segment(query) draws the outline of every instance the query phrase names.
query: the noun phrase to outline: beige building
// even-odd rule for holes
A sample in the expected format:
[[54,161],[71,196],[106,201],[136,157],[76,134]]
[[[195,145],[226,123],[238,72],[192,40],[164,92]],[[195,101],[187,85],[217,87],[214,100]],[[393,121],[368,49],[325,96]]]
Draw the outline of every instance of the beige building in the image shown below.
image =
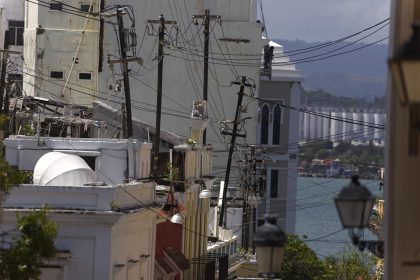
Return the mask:
[[[420,279],[419,255],[420,241],[420,227],[417,221],[419,217],[420,209],[418,201],[420,194],[419,183],[420,175],[419,171],[420,161],[419,155],[413,156],[409,154],[409,146],[418,147],[419,143],[417,136],[411,146],[409,142],[409,137],[418,135],[418,130],[411,131],[410,126],[410,107],[402,104],[396,85],[391,80],[389,90],[387,120],[387,136],[386,141],[387,145],[386,162],[385,195],[385,280],[410,279]],[[391,24],[390,57],[394,56],[399,48],[409,39],[412,34],[411,24],[420,20],[420,1],[411,0],[405,1],[393,0],[391,8]],[[417,121],[419,116],[414,116]]]

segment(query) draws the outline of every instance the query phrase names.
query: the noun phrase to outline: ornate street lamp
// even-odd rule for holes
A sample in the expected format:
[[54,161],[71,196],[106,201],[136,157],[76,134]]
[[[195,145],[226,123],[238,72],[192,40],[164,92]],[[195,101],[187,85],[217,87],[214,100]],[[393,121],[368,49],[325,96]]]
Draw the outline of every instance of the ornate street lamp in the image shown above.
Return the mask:
[[274,217],[266,217],[265,222],[262,226],[258,227],[254,239],[254,243],[256,250],[258,273],[260,277],[274,278],[279,277],[280,272],[284,253],[284,249],[287,239],[285,232],[278,226]]
[[383,241],[369,241],[361,240],[363,229],[368,227],[371,214],[374,204],[375,198],[367,188],[359,183],[358,176],[353,176],[350,184],[342,189],[335,199],[335,202],[341,222],[344,228],[348,229],[354,245],[358,247],[361,252],[366,248],[379,257],[383,257]]

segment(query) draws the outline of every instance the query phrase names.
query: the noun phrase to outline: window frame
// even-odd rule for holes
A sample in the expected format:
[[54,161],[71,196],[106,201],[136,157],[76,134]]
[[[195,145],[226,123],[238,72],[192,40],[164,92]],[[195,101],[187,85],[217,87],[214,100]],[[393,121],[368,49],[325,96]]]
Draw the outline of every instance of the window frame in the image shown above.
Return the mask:
[[[65,79],[64,78],[64,71],[60,70],[50,70],[50,79],[61,80]],[[53,77],[53,73],[62,73],[62,77],[60,78]]]
[[[270,106],[269,108],[268,104],[263,104],[261,107],[261,113],[260,132],[260,144],[263,145],[267,145],[269,144],[269,140],[270,132],[269,134],[270,128],[270,124],[269,126],[270,120]],[[264,109],[267,108],[267,111],[266,120],[264,118]],[[267,138],[262,138],[265,137]],[[264,139],[265,141],[262,140]]]
[[[93,5],[91,5],[87,3],[80,3],[80,12],[85,13],[92,13],[94,10],[94,3],[91,4]],[[85,10],[82,8],[87,7],[87,9]],[[89,8],[90,6],[90,10]]]
[[[20,20],[8,20],[9,41],[9,45],[14,46],[23,46],[24,44],[24,21]],[[18,41],[22,42],[21,43],[20,45]],[[20,41],[19,38],[19,33],[20,35]],[[13,39],[12,41],[12,37],[13,35]]]
[[[49,4],[49,11],[58,12],[62,12],[63,10],[63,2],[50,1]],[[59,7],[59,9],[57,8],[53,8],[54,6],[57,7]]]
[[[272,111],[272,116],[273,114],[272,121],[272,145],[280,145],[281,130],[282,120],[282,109],[279,105],[275,105]],[[276,123],[276,111],[278,108],[278,119],[278,123]]]
[[[270,172],[270,198],[278,198],[278,194],[279,178],[280,173],[279,169],[271,169]],[[275,185],[272,183],[276,182],[276,184]],[[275,180],[272,179],[275,178]]]
[[[91,81],[93,80],[93,76],[92,72],[79,72],[78,75],[78,80],[83,81]],[[81,75],[90,75],[90,78],[89,79],[81,78]]]

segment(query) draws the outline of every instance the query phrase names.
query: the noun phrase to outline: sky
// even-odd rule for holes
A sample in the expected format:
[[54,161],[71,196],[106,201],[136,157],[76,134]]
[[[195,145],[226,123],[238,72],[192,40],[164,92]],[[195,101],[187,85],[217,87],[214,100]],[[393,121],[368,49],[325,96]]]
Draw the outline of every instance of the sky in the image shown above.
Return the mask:
[[[266,25],[269,38],[276,39],[284,39],[293,40],[298,39],[310,42],[321,42],[334,40],[356,32],[384,20],[390,16],[390,0],[287,0],[258,0],[262,1]],[[367,42],[387,36],[388,28],[385,29],[371,38],[371,40],[363,40]]]

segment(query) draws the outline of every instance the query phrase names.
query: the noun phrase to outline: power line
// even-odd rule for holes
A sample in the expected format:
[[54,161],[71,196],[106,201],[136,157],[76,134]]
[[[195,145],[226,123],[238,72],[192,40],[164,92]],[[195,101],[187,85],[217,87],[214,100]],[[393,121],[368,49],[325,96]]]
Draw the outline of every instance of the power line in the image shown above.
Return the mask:
[[[287,62],[275,62],[271,64],[274,66],[284,66],[300,64],[304,63],[313,62],[324,60],[333,57],[350,53],[366,48],[379,43],[388,39],[389,38],[388,36],[373,42],[354,49],[337,53],[335,54],[325,56],[320,58],[312,59],[298,59],[295,61],[292,60]],[[222,60],[226,63],[220,62],[214,64],[220,65],[244,67],[261,67],[261,62],[253,64],[249,63],[233,63],[231,60],[231,63],[228,63],[227,60]],[[179,58],[181,57],[171,54],[167,55],[175,58]],[[195,61],[197,60],[191,59],[191,61]],[[196,56],[201,56],[197,54]]]
[[[275,58],[290,56],[309,52],[325,48],[338,43],[343,42],[346,40],[361,34],[367,31],[383,24],[389,21],[390,19],[391,18],[387,18],[375,24],[357,32],[329,42],[318,44],[314,46],[286,51],[282,52],[284,53],[279,55],[274,55]],[[233,53],[230,55],[240,57],[255,57],[258,59],[262,57],[263,55],[262,53],[254,54],[247,54]],[[212,54],[218,54],[220,55],[221,53],[212,52]]]
[[[73,10],[69,9],[67,9],[63,7],[61,12],[64,13],[73,15],[81,17],[100,22],[103,20],[103,22],[114,25],[115,23],[101,19],[100,19],[93,17],[87,17],[86,14],[85,16],[86,12],[81,11],[80,8],[77,8],[61,2],[59,2],[63,4],[63,6],[68,6],[73,7]],[[50,3],[45,1],[40,0],[36,0],[39,2],[37,2],[30,0],[25,0],[25,1],[42,7],[49,8],[50,8]],[[76,11],[73,12],[74,9],[77,9],[77,13]],[[88,12],[87,11],[88,14],[92,14],[94,13]]]
[[270,100],[257,97],[249,96],[247,97],[258,100],[264,102],[272,104],[291,110],[297,111],[308,114],[313,115],[320,117],[347,123],[354,124],[367,127],[378,129],[385,129],[385,126],[381,125],[377,125],[373,123],[361,121],[356,121],[351,119],[339,117],[332,117],[332,116],[317,112],[304,109],[300,109],[292,106],[287,105]]

